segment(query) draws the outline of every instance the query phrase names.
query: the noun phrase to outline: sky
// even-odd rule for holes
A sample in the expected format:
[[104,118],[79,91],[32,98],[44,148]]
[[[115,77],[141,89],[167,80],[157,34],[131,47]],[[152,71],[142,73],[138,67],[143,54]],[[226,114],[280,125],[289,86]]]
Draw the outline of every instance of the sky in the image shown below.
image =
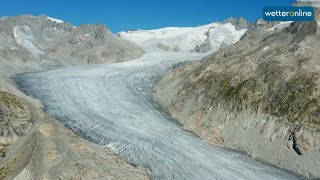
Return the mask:
[[223,20],[229,17],[244,17],[250,21],[254,21],[262,17],[262,9],[266,6],[289,6],[296,0],[206,0],[2,0],[0,7],[0,16],[12,16],[24,14],[40,15],[44,14],[54,18],[63,20],[77,26],[81,24],[95,24],[101,22],[107,25],[112,32],[117,32],[138,29],[155,29],[163,27],[182,26],[197,26]]

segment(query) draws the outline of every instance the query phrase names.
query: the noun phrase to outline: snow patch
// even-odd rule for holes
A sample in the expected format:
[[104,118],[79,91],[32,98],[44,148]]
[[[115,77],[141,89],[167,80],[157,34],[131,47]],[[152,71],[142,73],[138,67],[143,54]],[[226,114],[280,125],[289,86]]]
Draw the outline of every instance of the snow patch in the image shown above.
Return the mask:
[[281,22],[273,27],[269,29],[267,30],[269,31],[274,31],[276,29],[283,29],[289,26],[293,21],[283,21],[285,22]]
[[265,51],[269,49],[269,47],[266,47],[262,50]]
[[64,23],[64,21],[57,19],[49,17],[47,17],[47,19],[60,24],[63,23]]
[[8,16],[3,16],[5,17],[1,17],[0,20],[4,20],[8,18]]
[[257,23],[258,24],[263,24],[263,21],[262,20],[258,20]]
[[226,23],[228,24],[222,24],[218,26],[211,28],[208,33],[208,39],[210,43],[211,47],[211,52],[217,51],[220,47],[222,44],[227,45],[229,45],[239,41],[242,36],[246,31],[247,29],[240,30],[236,30],[235,26],[230,23]]

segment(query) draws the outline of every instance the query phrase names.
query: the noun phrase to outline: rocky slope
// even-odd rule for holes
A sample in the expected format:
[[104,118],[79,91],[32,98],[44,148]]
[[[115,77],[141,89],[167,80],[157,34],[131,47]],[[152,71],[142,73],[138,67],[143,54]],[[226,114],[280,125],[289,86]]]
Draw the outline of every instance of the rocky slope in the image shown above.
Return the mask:
[[320,39],[318,22],[307,22],[281,23],[271,28],[271,24],[259,20],[254,27],[247,31],[240,41],[230,46],[226,47],[196,63],[187,63],[167,73],[155,87],[155,97],[161,105],[183,124],[185,128],[194,132],[204,139],[213,144],[242,151],[257,159],[271,163],[275,165],[301,174],[310,177],[320,177],[319,166],[320,162],[320,66],[318,58],[320,54],[318,43]]
[[130,60],[141,56],[144,51],[139,47],[131,42],[123,40],[110,32],[106,26],[102,24],[74,27],[69,23],[42,15],[40,16],[25,15],[14,17],[3,17],[0,21],[0,179],[117,179],[148,179],[145,173],[131,166],[120,157],[103,147],[84,140],[41,111],[42,107],[41,103],[19,91],[10,78],[11,76],[28,71],[37,71],[55,67],[108,62],[117,62]]
[[111,61],[116,62],[124,61],[136,58],[143,54],[143,50],[136,45],[128,41],[123,40],[112,34],[108,28],[103,23],[96,24],[82,25],[75,27],[68,23],[48,17],[44,15],[39,16],[25,15],[20,16],[0,18],[0,63],[8,69],[15,71],[21,69],[26,70],[38,68],[44,68],[69,65],[88,64],[99,63]]
[[11,94],[0,92],[0,98],[1,102],[0,109],[1,130],[0,133],[0,179],[14,179],[18,180],[45,179],[142,179],[148,179],[144,172],[133,167],[126,162],[121,158],[102,146],[84,140],[53,119],[49,117],[38,108]]

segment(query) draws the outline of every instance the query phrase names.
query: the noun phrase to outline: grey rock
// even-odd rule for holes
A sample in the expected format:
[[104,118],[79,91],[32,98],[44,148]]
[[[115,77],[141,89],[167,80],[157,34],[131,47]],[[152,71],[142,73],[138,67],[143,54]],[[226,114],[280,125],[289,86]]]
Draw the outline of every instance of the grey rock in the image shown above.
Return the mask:
[[163,44],[162,43],[158,43],[157,46],[159,48],[166,51],[177,51],[175,52],[180,51],[180,47],[176,45],[176,46],[171,47]]
[[210,51],[212,49],[211,44],[209,40],[206,40],[203,44],[199,45],[198,44],[195,48],[195,52],[204,53]]
[[224,23],[230,23],[235,26],[237,30],[245,29],[250,28],[253,24],[247,21],[247,20],[242,17],[236,18],[231,17],[229,18],[225,20],[224,19]]
[[0,145],[5,146],[10,145],[15,142],[18,138],[25,135],[29,130],[31,126],[31,121],[32,115],[27,105],[19,98],[11,94],[3,92],[0,92]]

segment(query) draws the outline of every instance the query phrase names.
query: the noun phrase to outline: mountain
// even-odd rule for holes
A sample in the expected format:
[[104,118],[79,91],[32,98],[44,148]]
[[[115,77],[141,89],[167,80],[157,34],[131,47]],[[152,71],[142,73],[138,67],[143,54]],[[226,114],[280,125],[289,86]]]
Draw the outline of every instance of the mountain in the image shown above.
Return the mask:
[[210,143],[224,147],[235,149],[246,153],[252,157],[304,175],[310,177],[319,177],[320,155],[320,69],[319,56],[320,48],[318,44],[320,38],[318,21],[308,22],[293,22],[267,23],[260,20],[241,37],[240,41],[226,47],[221,48],[198,62],[186,63],[168,72],[154,88],[156,92],[155,96],[159,103],[188,130],[193,132]]
[[230,23],[235,26],[235,29],[238,30],[246,29],[252,27],[253,24],[249,22],[245,19],[243,17],[235,18],[231,17],[227,19],[223,22],[226,24],[226,23]]
[[20,68],[25,70],[34,69],[71,65],[101,63],[110,61],[119,62],[137,58],[143,54],[143,50],[133,43],[123,40],[112,34],[110,30],[103,24],[94,24],[82,25],[75,27],[68,23],[43,15],[38,16],[26,15],[12,17],[3,17],[0,21],[0,63],[3,64],[2,67],[7,67],[12,71],[16,71]]
[[[157,71],[163,71],[168,66],[178,62],[171,62],[183,58],[193,59],[208,54],[203,60],[192,63],[180,63],[178,67],[167,74],[155,88],[158,101],[187,128],[211,143],[248,152],[252,156],[300,173],[317,176],[318,158],[318,136],[317,131],[318,113],[317,106],[318,100],[316,74],[318,66],[317,61],[317,46],[312,46],[317,40],[318,29],[316,23],[270,23],[260,20],[252,24],[241,18],[230,18],[223,22],[196,27],[172,27],[155,30],[142,30],[122,32],[115,36],[103,23],[74,27],[69,23],[43,15],[39,16],[24,15],[13,17],[4,17],[0,19],[0,166],[0,179],[53,179],[57,177],[63,179],[99,179],[104,178],[127,179],[148,179],[144,172],[126,163],[122,158],[103,147],[84,140],[63,125],[43,112],[44,107],[40,102],[19,91],[10,78],[13,75],[30,71],[37,71],[60,67],[84,64],[121,62],[137,58],[146,53],[143,57],[149,60],[166,57],[170,62],[160,64]],[[52,88],[45,89],[39,78],[27,85],[36,88],[44,94]],[[146,83],[144,75],[154,80],[156,76],[149,77],[149,73],[139,72],[143,74],[138,80]],[[50,78],[45,83],[61,86],[61,82]],[[82,87],[90,94],[94,88]],[[134,63],[124,63],[128,70]],[[129,85],[139,89],[136,93],[141,91],[134,82]],[[313,117],[312,121],[304,121],[307,116]],[[58,100],[54,98],[50,103],[54,103]],[[299,110],[298,115],[293,112]],[[110,84],[109,80],[102,76]],[[84,109],[88,109],[84,103]],[[49,99],[46,95],[44,99]]]
[[246,30],[249,26],[248,22],[242,18],[235,19],[229,19],[222,23],[214,23],[202,26],[194,27],[171,27],[154,30],[138,30],[126,32],[121,32],[118,34],[121,38],[131,40],[144,47],[148,50],[152,49],[154,51],[155,49],[167,51],[184,52],[213,52],[219,49],[222,44],[226,46],[238,41],[242,35],[246,32]]
[[144,172],[130,165],[119,156],[102,146],[92,143],[81,138],[70,130],[47,115],[43,111],[43,107],[40,102],[19,91],[15,84],[10,78],[16,74],[31,71],[47,70],[53,68],[85,64],[119,62],[130,60],[140,57],[144,52],[140,47],[131,42],[122,39],[115,35],[103,24],[92,24],[75,27],[69,23],[43,15],[39,16],[27,15],[12,17],[1,17],[0,22],[0,179],[60,179],[124,179],[130,177],[130,179],[149,179]]

